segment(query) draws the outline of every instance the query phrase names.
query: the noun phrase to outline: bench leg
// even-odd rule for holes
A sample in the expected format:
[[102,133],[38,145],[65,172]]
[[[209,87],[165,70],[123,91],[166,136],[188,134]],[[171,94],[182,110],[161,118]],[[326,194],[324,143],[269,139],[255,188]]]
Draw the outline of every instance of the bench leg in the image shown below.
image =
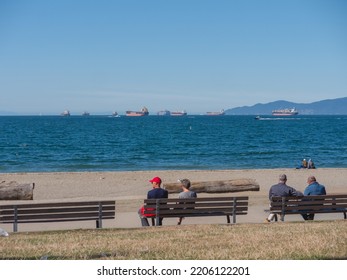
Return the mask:
[[100,221],[98,220],[96,220],[96,228],[101,228]]
[[99,217],[97,221],[96,222],[96,227],[98,228],[102,228],[102,205],[100,201],[99,206],[99,215],[98,215]]
[[162,224],[163,218],[159,217],[156,217],[155,221],[156,219],[156,224],[154,225],[158,226],[162,226]]
[[18,210],[16,204],[14,207],[14,220],[13,227],[13,231],[16,232],[18,231]]

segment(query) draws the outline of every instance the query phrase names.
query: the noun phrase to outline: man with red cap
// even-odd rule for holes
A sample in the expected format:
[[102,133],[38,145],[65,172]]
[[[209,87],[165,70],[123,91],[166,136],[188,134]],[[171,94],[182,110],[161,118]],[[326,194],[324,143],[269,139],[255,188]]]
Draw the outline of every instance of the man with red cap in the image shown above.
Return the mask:
[[[164,198],[168,198],[168,191],[162,188],[161,187],[162,180],[158,177],[154,177],[154,178],[148,181],[152,183],[152,188],[147,194],[147,199],[153,199]],[[147,218],[144,214],[143,211],[143,206],[139,211],[139,213],[141,221],[142,226],[149,226],[149,224]],[[160,218],[160,225],[162,225],[162,218]]]

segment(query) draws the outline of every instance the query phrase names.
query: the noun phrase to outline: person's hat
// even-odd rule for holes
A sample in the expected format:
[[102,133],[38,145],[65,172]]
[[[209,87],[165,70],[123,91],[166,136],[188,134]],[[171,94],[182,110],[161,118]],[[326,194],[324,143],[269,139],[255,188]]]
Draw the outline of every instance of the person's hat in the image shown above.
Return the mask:
[[282,181],[286,181],[287,180],[287,176],[284,174],[282,174],[279,176],[279,180]]
[[149,182],[155,182],[159,184],[163,181],[158,177],[154,177],[153,179],[149,180]]

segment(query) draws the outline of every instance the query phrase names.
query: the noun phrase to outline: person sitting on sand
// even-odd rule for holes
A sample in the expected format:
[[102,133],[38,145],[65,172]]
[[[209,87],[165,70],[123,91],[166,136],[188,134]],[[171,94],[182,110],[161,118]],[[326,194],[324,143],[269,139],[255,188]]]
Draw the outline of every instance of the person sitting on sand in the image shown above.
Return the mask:
[[[181,180],[177,180],[181,183],[182,192],[179,193],[178,198],[181,199],[196,198],[197,196],[196,192],[190,190],[191,183],[190,180],[186,179],[179,179]],[[184,218],[185,217],[180,217],[177,224],[180,225],[181,225],[182,221]]]
[[306,159],[304,158],[296,168],[297,169],[299,169],[304,168],[304,169],[308,168],[308,163]]
[[315,166],[311,158],[308,160],[307,167],[309,169],[315,169]]
[[[297,196],[303,196],[303,193],[287,185],[286,186],[287,178],[286,174],[281,174],[279,177],[279,183],[275,185],[271,186],[270,190],[269,191],[269,199],[271,202],[272,197],[276,196],[280,197]],[[276,216],[275,214],[270,213],[268,217],[265,221],[267,222],[271,222]]]
[[[158,177],[154,177],[154,178],[148,181],[152,183],[152,190],[148,191],[147,195],[147,199],[153,199],[164,198],[168,198],[168,191],[162,188],[161,187],[162,180]],[[148,217],[150,217],[144,214],[144,207],[142,207],[138,212],[140,217],[142,226],[149,226],[149,224],[147,218]],[[162,225],[162,219],[164,218],[160,218],[159,221],[159,225]]]
[[[324,185],[319,184],[316,180],[315,176],[309,176],[307,180],[308,185],[304,191],[304,196],[327,195],[326,194],[326,190]],[[314,213],[311,213],[307,214],[302,214],[302,216],[304,219],[305,220],[313,220],[314,218]]]

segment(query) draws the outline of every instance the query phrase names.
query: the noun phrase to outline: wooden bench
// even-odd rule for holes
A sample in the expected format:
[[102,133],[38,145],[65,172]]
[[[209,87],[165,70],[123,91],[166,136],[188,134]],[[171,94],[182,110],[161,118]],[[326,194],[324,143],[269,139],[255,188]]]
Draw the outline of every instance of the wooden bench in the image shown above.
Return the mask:
[[315,214],[338,213],[343,213],[345,219],[346,219],[347,205],[347,194],[336,194],[334,195],[305,196],[295,197],[273,197],[270,204],[270,211],[268,212],[275,214],[276,220],[277,222],[277,215],[281,215],[281,220],[284,221],[285,215],[298,214]]
[[169,199],[144,199],[144,214],[152,216],[152,225],[159,226],[159,218],[199,217],[208,216],[226,216],[227,220],[227,223],[230,223],[230,216],[233,216],[233,223],[236,223],[236,215],[246,215],[248,210],[248,199],[247,195],[242,197],[214,197],[182,199],[175,198]]
[[102,219],[115,219],[115,201],[78,201],[76,202],[60,202],[46,203],[12,204],[0,205],[0,223],[13,223],[13,232],[18,232],[18,223],[35,223],[58,222],[77,221],[96,220],[96,228],[102,228]]

